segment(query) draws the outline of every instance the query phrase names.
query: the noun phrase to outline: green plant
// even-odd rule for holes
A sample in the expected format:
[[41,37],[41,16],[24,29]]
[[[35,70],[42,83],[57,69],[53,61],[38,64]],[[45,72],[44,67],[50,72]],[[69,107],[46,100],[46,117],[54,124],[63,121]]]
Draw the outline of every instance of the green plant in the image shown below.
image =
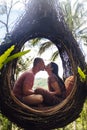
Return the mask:
[[16,53],[12,55],[10,55],[13,50],[14,50],[15,46],[13,45],[5,51],[4,54],[3,53],[0,57],[0,69],[2,69],[2,67],[10,61],[11,61],[16,58],[20,57],[25,54],[29,52],[31,50],[28,50],[21,52]]
[[78,72],[80,76],[80,80],[83,82],[85,82],[87,80],[87,76],[82,70],[79,66],[78,68]]

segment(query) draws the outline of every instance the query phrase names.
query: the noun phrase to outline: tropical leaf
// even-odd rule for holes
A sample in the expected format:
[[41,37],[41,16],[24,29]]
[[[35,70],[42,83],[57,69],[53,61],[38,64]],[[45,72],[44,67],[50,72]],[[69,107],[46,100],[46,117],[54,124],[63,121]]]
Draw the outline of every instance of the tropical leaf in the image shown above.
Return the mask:
[[52,58],[49,60],[54,61],[57,59],[59,52],[57,51],[55,51],[51,57]]
[[13,61],[12,60],[22,56],[31,51],[29,50],[25,50],[27,51],[19,52],[10,56],[6,59],[5,64],[9,62],[9,61]]
[[1,55],[0,58],[0,69],[2,69],[2,67],[10,61],[12,61],[12,60],[22,56],[29,52],[31,50],[27,50],[25,51],[19,52],[10,56],[11,52],[14,50],[15,46],[13,44],[11,47],[4,52],[5,53]]
[[41,54],[47,50],[53,43],[50,41],[51,42],[46,42],[42,44],[41,45],[38,53]]
[[42,39],[40,38],[36,38],[32,40],[31,41],[31,42],[33,46],[37,45],[37,43]]
[[[80,31],[80,29],[84,24],[85,22],[86,24],[87,20],[85,20],[81,22],[77,25],[79,26],[76,26],[75,30],[77,31],[79,29]],[[84,26],[83,31],[86,30],[87,30],[86,26],[85,28]],[[82,30],[81,31],[83,34]]]
[[1,55],[0,58],[0,69],[3,67],[4,63],[10,54],[14,49],[15,46],[13,44],[11,47],[4,52],[5,53]]
[[82,82],[86,81],[87,75],[82,71],[80,67],[78,67],[78,72],[80,76],[80,78]]
[[79,31],[79,34],[86,34],[87,32],[87,27],[84,28]]

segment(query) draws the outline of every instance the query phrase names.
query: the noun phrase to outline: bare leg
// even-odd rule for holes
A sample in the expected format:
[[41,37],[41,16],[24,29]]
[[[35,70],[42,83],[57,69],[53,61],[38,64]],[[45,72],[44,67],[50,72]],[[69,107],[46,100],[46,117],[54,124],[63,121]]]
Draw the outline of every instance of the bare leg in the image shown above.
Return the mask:
[[25,103],[29,105],[37,105],[42,103],[43,101],[43,96],[39,94],[35,95],[37,94],[33,94],[25,97],[23,97],[24,104]]

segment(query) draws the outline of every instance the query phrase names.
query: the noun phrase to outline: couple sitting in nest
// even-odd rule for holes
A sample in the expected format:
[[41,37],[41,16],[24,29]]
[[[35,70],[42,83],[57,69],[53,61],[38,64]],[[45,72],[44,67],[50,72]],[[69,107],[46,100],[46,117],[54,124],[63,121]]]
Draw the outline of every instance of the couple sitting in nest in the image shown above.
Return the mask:
[[[49,63],[46,67],[43,60],[43,59],[37,57],[37,58],[34,59],[33,65],[32,69],[23,73],[18,79],[15,83],[14,87],[13,88],[13,92],[16,97],[23,102],[28,105],[33,105],[44,104],[48,106],[56,105],[58,104],[66,98],[68,91],[68,89],[66,89],[66,86],[68,83],[68,86],[73,86],[74,80],[74,76],[71,77],[71,81],[69,84],[70,78],[69,79],[66,83],[66,85],[65,85],[63,81],[58,75],[58,67],[56,63],[53,62]],[[40,87],[35,89],[35,90],[32,89],[33,87],[35,75],[37,73],[42,70],[43,70],[47,71],[48,75],[48,90],[46,90]]]

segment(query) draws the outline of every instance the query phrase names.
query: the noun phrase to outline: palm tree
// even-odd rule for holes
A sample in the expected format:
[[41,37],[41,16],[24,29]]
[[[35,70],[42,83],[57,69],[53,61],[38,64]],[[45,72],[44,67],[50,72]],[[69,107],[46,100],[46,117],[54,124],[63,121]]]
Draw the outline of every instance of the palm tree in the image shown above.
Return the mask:
[[[87,18],[86,20],[87,16],[87,11],[85,7],[86,3],[87,4],[86,0],[83,1],[85,2],[80,3],[79,0],[76,0],[76,1],[72,3],[72,1],[70,0],[65,0],[61,2],[60,0],[61,9],[62,8],[66,23],[67,23],[74,36],[77,41],[82,41],[85,45],[87,42],[87,26],[86,28]],[[46,41],[42,44],[40,44],[39,53],[40,54],[41,54],[53,45],[54,44],[50,41]],[[51,58],[51,60],[55,60],[58,56],[58,55],[59,54],[57,50],[56,52],[54,52]],[[36,44],[35,43],[32,45],[37,45],[37,43],[40,41],[36,42]]]
[[[29,41],[31,48],[37,46],[38,46],[38,50],[37,55],[42,55],[44,52],[45,54],[45,50],[46,52],[49,48],[53,54],[52,54],[50,59],[48,60],[54,61],[58,55],[59,53],[56,47],[53,43],[53,42],[47,39],[43,38],[36,38],[34,39],[33,39]],[[54,48],[56,50],[54,53]]]
[[62,7],[65,18],[65,20],[69,27],[76,39],[81,38],[87,38],[86,36],[87,32],[87,26],[86,28],[87,20],[87,9],[85,8],[85,4],[87,4],[87,2],[84,0],[84,1],[80,3],[79,0],[77,0],[73,3],[72,4],[71,0],[67,0],[61,3],[61,7]]
[[[47,41],[42,43],[40,46],[38,53],[41,55],[43,53],[48,49],[53,49],[55,46],[52,44],[54,43],[49,40],[47,40]],[[55,60],[59,53],[57,49],[52,55],[50,59],[50,60],[55,61]]]
[[[64,14],[65,20],[73,34],[73,35],[77,41],[80,47],[84,53],[85,57],[86,56],[86,52],[84,48],[87,48],[87,7],[86,9],[87,1],[85,0],[84,0],[81,2],[78,1],[80,0],[75,0],[75,2],[71,2],[71,0],[67,0],[61,3],[61,5],[62,9]],[[86,60],[86,57],[85,58]]]

